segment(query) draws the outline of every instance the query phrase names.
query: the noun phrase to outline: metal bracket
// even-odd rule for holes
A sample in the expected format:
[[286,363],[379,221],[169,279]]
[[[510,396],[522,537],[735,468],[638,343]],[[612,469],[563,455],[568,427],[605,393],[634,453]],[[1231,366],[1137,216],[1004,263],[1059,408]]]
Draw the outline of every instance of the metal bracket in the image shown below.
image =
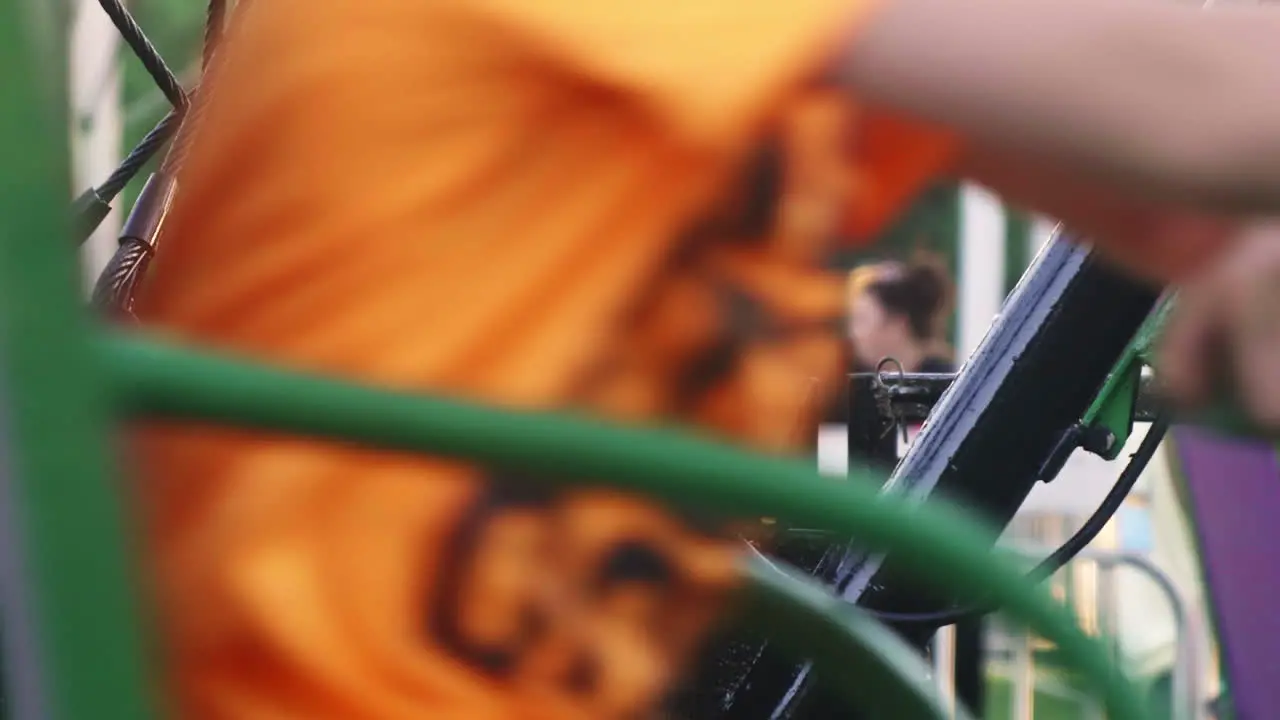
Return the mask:
[[1107,460],[1118,458],[1131,434],[1136,420],[1140,394],[1145,390],[1151,396],[1149,380],[1144,382],[1143,370],[1151,358],[1154,346],[1172,307],[1172,295],[1168,295],[1160,302],[1140,328],[1103,384],[1095,401],[1085,413],[1081,423],[1086,432],[1080,447]]

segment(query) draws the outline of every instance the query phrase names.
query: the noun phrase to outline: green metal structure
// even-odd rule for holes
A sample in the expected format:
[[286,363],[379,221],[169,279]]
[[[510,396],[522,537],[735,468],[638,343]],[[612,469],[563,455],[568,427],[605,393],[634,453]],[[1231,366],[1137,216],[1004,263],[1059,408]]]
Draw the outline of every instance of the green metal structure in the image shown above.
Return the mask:
[[110,447],[111,416],[104,368],[91,351],[91,325],[80,298],[77,266],[66,203],[70,191],[65,108],[64,40],[56,3],[15,0],[0,4],[0,210],[0,356],[0,390],[6,439],[0,460],[5,468],[5,546],[7,562],[5,624],[10,710],[14,717],[92,717],[145,718],[153,715],[154,693],[145,655],[140,611],[121,492]]

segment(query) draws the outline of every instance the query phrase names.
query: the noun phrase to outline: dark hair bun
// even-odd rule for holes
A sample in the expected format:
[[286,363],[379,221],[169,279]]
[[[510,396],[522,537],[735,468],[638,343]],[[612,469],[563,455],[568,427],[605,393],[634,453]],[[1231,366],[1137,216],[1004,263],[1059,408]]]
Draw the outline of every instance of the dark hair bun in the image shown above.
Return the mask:
[[954,292],[949,270],[944,260],[939,255],[918,251],[906,265],[895,265],[879,279],[871,283],[868,289],[879,301],[886,311],[906,318],[913,334],[920,340],[936,339],[942,331],[942,324],[951,307]]
[[953,301],[953,285],[949,270],[944,259],[936,254],[917,252],[910,262],[904,275],[904,283],[908,285],[909,293],[916,299],[921,310],[931,315],[938,315],[948,312]]

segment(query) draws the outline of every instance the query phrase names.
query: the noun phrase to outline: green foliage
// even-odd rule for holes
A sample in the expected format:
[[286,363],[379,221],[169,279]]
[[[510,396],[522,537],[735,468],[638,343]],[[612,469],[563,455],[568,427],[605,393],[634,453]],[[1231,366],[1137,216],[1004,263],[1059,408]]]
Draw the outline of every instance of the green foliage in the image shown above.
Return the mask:
[[915,250],[924,250],[941,255],[952,270],[956,269],[956,239],[958,235],[958,186],[952,182],[933,186],[921,194],[905,213],[878,238],[867,247],[838,252],[832,261],[837,268],[848,269],[869,261],[892,258],[897,259],[907,258]]

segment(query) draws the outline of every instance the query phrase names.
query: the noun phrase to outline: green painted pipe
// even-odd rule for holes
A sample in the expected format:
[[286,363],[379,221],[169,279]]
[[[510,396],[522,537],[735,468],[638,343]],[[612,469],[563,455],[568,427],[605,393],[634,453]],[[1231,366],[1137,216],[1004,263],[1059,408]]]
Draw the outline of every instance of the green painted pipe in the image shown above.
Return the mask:
[[878,494],[872,473],[855,470],[850,482],[834,482],[800,461],[751,453],[669,430],[614,427],[591,419],[551,413],[502,411],[459,400],[405,394],[281,370],[120,334],[99,337],[96,348],[111,378],[118,410],[136,417],[202,422],[326,438],[375,447],[473,460],[534,475],[546,482],[600,485],[641,493],[672,504],[739,517],[768,516],[849,536],[873,550],[893,552],[917,577],[940,590],[967,598],[987,597],[999,601],[1008,613],[1056,643],[1062,654],[1103,697],[1112,720],[1148,719],[1145,702],[1110,662],[1105,646],[1081,632],[1069,611],[1027,581],[1013,555],[991,548],[996,536],[959,509]]

